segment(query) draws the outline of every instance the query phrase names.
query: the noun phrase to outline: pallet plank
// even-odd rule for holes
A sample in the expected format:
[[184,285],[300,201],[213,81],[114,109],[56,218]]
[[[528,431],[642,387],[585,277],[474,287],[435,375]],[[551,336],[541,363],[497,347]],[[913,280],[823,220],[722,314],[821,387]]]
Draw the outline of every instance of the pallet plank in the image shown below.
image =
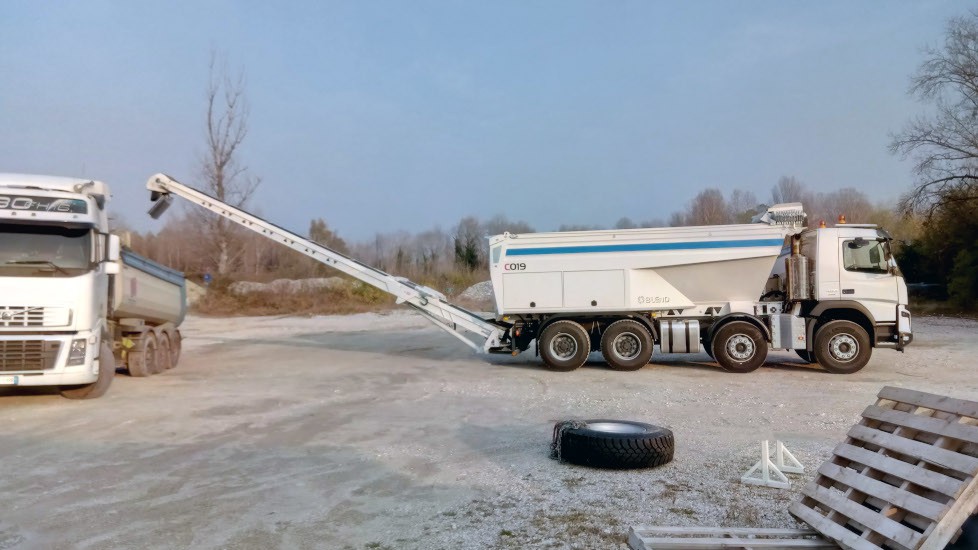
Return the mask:
[[942,550],[951,540],[970,515],[978,512],[978,478],[972,478],[962,492],[962,496],[949,511],[929,532],[926,540],[919,550]]
[[934,521],[938,520],[946,510],[944,505],[877,480],[862,475],[854,470],[826,462],[817,470],[820,474],[851,487],[860,492],[883,500],[898,508],[909,511]]
[[902,454],[909,455],[937,466],[951,469],[966,475],[974,475],[978,470],[978,458],[973,457],[912,440],[861,425],[854,425],[847,434],[854,439],[883,447]]
[[935,471],[925,469],[919,466],[905,462],[859,447],[846,443],[842,443],[833,450],[835,455],[892,475],[901,478],[919,486],[924,487],[953,498],[957,497],[963,488],[960,480]]
[[873,511],[852,500],[847,499],[842,493],[821,487],[813,482],[806,486],[803,493],[835,511],[865,526],[875,532],[897,543],[909,548],[915,548],[920,544],[921,534]]
[[847,550],[879,550],[879,547],[862,538],[857,534],[834,522],[798,501],[790,505],[789,512],[798,519],[808,524],[826,536],[838,543]]
[[725,549],[758,548],[775,548],[834,549],[838,548],[836,544],[819,536],[815,530],[780,529],[721,528],[640,526],[630,528],[629,539],[629,546],[634,550]]
[[973,443],[978,443],[978,426],[962,424],[945,420],[938,418],[919,415],[873,405],[868,407],[862,414],[863,417],[937,435]]
[[972,418],[978,418],[978,402],[960,399],[903,388],[884,386],[878,394],[878,398],[904,403]]

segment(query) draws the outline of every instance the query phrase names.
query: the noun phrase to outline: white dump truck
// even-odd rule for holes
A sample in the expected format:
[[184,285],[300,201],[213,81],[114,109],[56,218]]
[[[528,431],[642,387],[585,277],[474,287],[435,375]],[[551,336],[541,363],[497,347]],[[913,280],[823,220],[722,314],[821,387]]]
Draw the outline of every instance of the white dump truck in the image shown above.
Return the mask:
[[68,398],[93,398],[101,396],[109,386],[118,366],[125,367],[132,376],[146,376],[174,366],[180,357],[181,336],[178,328],[185,314],[185,290],[183,274],[121,249],[118,236],[110,234],[106,207],[111,195],[107,184],[94,180],[0,173],[0,386],[56,386]]
[[[806,216],[800,204],[774,205],[750,224],[667,228],[498,235],[489,239],[489,263],[497,313],[489,319],[449,303],[441,293],[375,269],[225,203],[159,173],[147,182],[154,204],[149,213],[158,218],[176,195],[393,295],[478,352],[516,354],[528,350],[533,343],[548,369],[568,371],[582,366],[592,352],[600,351],[611,369],[636,371],[650,362],[656,344],[663,353],[709,353],[724,370],[741,373],[753,371],[765,361],[769,349],[793,350],[807,362],[817,362],[830,373],[858,372],[868,361],[874,348],[902,349],[913,341],[906,285],[890,250],[891,237],[882,229],[871,225],[845,225],[805,229]],[[477,336],[475,343],[462,332]]]

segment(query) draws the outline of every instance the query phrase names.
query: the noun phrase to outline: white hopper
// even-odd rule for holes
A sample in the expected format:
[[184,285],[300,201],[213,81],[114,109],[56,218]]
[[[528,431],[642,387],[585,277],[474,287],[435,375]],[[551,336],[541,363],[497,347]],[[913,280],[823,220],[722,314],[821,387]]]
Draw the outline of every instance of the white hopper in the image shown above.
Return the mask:
[[[753,224],[501,235],[490,240],[490,270],[499,314],[525,313],[643,311],[689,308],[697,304],[724,303],[759,300],[786,237],[801,230],[800,224],[785,225]],[[791,212],[792,222],[803,218],[798,204]]]

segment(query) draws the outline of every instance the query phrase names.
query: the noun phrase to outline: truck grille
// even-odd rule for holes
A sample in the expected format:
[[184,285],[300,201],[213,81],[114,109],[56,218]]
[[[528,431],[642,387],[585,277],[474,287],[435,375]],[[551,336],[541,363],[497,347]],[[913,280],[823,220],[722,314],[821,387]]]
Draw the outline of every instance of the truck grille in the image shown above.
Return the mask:
[[70,324],[70,309],[62,307],[1,306],[0,307],[0,327],[12,328],[17,327],[45,327],[66,326]]
[[46,370],[54,367],[60,348],[60,342],[45,340],[0,340],[0,371],[17,371]]

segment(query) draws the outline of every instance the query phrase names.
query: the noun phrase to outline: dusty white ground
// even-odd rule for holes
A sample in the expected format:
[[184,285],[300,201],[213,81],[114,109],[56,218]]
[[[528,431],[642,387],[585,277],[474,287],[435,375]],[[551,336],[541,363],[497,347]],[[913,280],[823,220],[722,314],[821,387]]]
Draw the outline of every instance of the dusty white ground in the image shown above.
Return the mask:
[[[738,478],[757,458],[759,439],[780,437],[810,471],[823,461],[883,385],[896,385],[978,400],[978,322],[948,318],[915,318],[916,342],[905,354],[879,349],[865,370],[850,376],[831,375],[803,365],[793,354],[773,353],[768,366],[748,375],[725,374],[705,356],[660,356],[642,371],[618,374],[594,362],[570,374],[545,371],[531,352],[516,358],[475,356],[449,336],[409,313],[308,318],[187,319],[185,352],[178,369],[144,380],[118,375],[108,395],[93,401],[67,401],[54,394],[0,391],[0,548],[243,548],[624,548],[629,524],[794,527],[785,508],[811,474],[796,479],[794,491],[742,486]],[[547,458],[552,426],[557,419],[598,417],[633,419],[667,426],[675,432],[678,449],[673,463],[654,470],[614,472],[560,464]]]

